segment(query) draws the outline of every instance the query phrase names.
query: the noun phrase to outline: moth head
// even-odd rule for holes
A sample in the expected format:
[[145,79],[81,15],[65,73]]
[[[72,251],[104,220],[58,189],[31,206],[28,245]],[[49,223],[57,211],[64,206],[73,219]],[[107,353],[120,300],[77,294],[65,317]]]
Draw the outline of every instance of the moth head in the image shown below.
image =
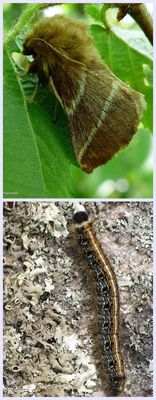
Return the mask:
[[30,62],[29,71],[29,73],[36,74],[38,75],[39,79],[40,82],[44,83],[48,83],[49,79],[49,69],[48,64],[46,60],[46,58],[39,54],[37,52],[34,45],[34,38],[30,35],[28,35],[25,40],[23,46],[23,54],[27,56],[28,56],[32,55],[34,60]]
[[37,55],[37,54],[34,49],[33,47],[32,40],[30,37],[27,37],[24,42],[23,47],[23,52],[21,52],[25,55],[32,55],[34,57],[38,56]]

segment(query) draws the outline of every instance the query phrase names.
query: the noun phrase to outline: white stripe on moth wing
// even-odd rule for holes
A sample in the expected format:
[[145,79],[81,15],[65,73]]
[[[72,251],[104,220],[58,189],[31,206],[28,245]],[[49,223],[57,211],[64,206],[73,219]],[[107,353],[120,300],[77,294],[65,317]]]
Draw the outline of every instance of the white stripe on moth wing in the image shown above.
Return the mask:
[[79,163],[80,163],[83,156],[89,146],[93,140],[95,135],[96,135],[97,130],[100,128],[104,121],[110,108],[111,106],[112,108],[112,101],[114,97],[117,93],[117,88],[120,83],[116,78],[112,84],[112,88],[109,95],[105,101],[104,106],[101,112],[101,114],[98,121],[96,126],[93,126],[93,127],[87,140],[84,144],[84,145],[81,149],[78,155],[78,159]]
[[83,97],[85,89],[86,79],[86,73],[84,72],[81,76],[81,78],[79,84],[79,88],[77,92],[77,97],[72,100],[70,106],[65,106],[65,110],[66,110],[68,116],[71,115],[73,115],[77,107],[80,103],[82,97]]

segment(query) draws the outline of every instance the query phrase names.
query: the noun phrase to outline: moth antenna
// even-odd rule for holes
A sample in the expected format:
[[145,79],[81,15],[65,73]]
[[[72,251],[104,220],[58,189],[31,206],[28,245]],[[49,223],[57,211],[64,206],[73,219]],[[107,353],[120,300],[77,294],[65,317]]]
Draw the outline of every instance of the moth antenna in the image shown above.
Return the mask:
[[56,123],[57,119],[58,103],[57,97],[56,99],[54,109],[53,118],[53,122]]
[[37,51],[38,49],[38,43],[42,48],[42,44],[47,47],[50,48],[55,51],[55,52],[63,57],[69,61],[79,65],[82,65],[84,67],[86,66],[81,62],[73,59],[69,57],[65,54],[62,52],[61,52],[58,50],[53,46],[49,43],[43,39],[39,38],[36,38],[32,40],[32,46],[33,44],[35,49],[35,44],[37,44],[36,49]]

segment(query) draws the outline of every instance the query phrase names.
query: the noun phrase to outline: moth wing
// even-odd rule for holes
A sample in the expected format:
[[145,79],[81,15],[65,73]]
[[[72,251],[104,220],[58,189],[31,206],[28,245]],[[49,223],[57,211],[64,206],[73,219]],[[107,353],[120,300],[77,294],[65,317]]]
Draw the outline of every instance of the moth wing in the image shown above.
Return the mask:
[[82,169],[89,173],[96,167],[105,163],[112,158],[114,154],[126,146],[130,141],[138,126],[143,111],[145,107],[145,103],[143,95],[135,91],[122,82],[103,65],[100,69],[98,68],[91,71],[84,71],[80,80],[79,90],[75,96],[75,100],[71,103],[70,108],[66,110],[68,116],[70,128],[72,135],[73,146],[79,163]]

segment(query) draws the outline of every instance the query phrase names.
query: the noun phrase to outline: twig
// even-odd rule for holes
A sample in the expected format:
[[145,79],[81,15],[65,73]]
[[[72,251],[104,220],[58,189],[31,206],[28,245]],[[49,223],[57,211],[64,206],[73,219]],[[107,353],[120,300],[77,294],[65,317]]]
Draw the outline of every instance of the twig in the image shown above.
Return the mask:
[[117,17],[118,21],[119,21],[124,18],[125,15],[128,14],[134,19],[143,31],[151,43],[152,45],[153,43],[153,21],[151,16],[145,4],[140,3],[138,4],[126,3],[128,4],[122,3],[124,4],[118,3],[112,5],[118,7],[119,7],[119,11],[117,15]]

